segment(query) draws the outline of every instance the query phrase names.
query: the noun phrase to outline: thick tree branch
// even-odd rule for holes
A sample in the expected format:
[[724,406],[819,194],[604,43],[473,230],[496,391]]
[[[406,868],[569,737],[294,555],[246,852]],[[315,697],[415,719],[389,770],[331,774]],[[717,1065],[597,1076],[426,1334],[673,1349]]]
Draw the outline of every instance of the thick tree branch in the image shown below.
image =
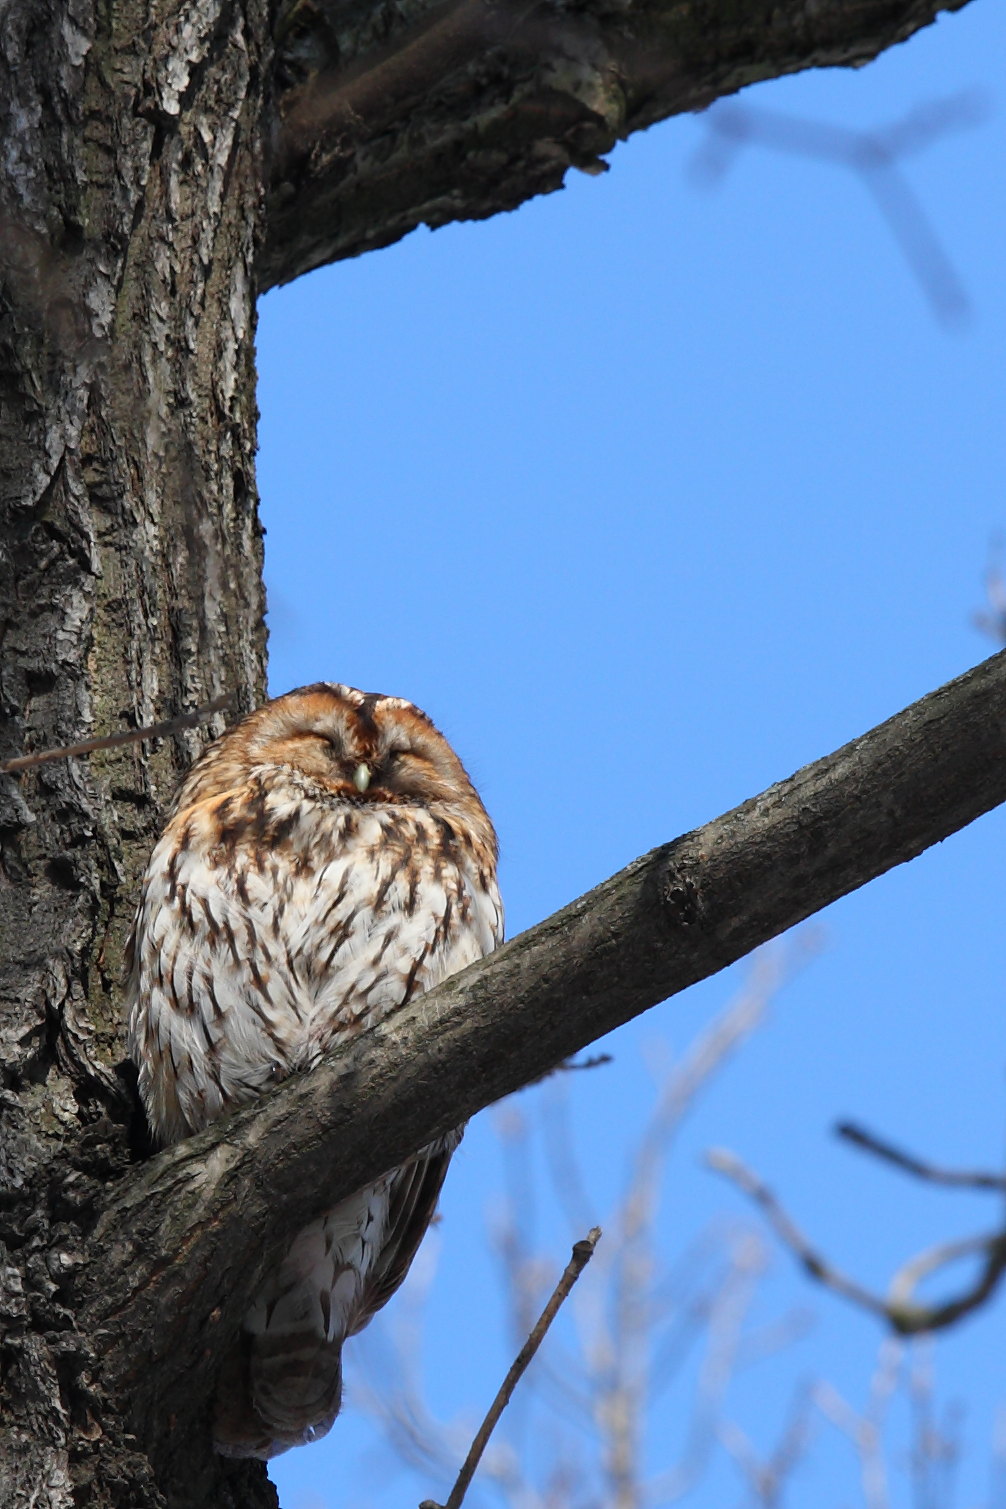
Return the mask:
[[129,1173],[112,1191],[94,1190],[97,1218],[86,1306],[99,1332],[107,1326],[106,1369],[139,1412],[169,1406],[197,1429],[206,1407],[190,1385],[240,1320],[249,1292],[289,1231],[427,1142],[652,1005],[717,971],[827,904],[944,838],[1006,798],[1006,652],[1002,652],[853,742],[700,829],[651,852],[577,901],[365,1034],[351,1051],[280,1087],[261,1101]]
[[630,134],[674,114],[700,109],[745,85],[814,66],[862,63],[967,0],[754,0],[579,0],[575,5],[516,0],[403,0],[392,8],[307,0],[292,0],[279,27],[280,56],[266,240],[259,263],[262,288],[287,281],[314,267],[395,241],[419,225],[486,217],[561,186],[569,166],[601,172],[599,157]]

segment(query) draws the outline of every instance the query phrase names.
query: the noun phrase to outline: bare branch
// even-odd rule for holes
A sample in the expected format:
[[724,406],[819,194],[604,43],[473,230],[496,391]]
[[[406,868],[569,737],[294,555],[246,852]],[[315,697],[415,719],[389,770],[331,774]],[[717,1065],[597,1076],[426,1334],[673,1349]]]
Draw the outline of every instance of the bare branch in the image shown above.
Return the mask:
[[913,1344],[907,1358],[907,1392],[911,1418],[912,1436],[910,1454],[910,1468],[920,1509],[953,1502],[953,1477],[962,1455],[961,1417],[958,1405],[952,1405],[937,1417],[935,1393],[934,1339],[920,1336]]
[[612,1055],[606,1052],[593,1055],[589,1055],[584,1059],[573,1059],[562,1062],[552,1073],[565,1073],[589,1070],[609,1065],[614,1061]]
[[[998,1286],[1006,1269],[1006,1231],[934,1246],[905,1263],[892,1279],[886,1299],[850,1279],[813,1248],[765,1183],[733,1153],[718,1148],[707,1153],[707,1165],[731,1180],[760,1207],[781,1242],[788,1247],[810,1276],[829,1289],[883,1319],[900,1335],[910,1335],[944,1328],[984,1304]],[[984,1257],[984,1265],[975,1283],[951,1300],[928,1305],[917,1302],[914,1297],[918,1284],[942,1268],[972,1255]]]
[[813,1390],[814,1401],[823,1414],[852,1441],[859,1458],[862,1487],[866,1509],[889,1509],[889,1496],[883,1446],[883,1431],[889,1405],[897,1387],[903,1356],[903,1344],[887,1337],[880,1347],[866,1408],[862,1413],[857,1413],[829,1382],[819,1383]]
[[815,1249],[785,1211],[769,1187],[734,1154],[724,1149],[712,1149],[706,1155],[706,1164],[729,1179],[758,1205],[779,1239],[793,1254],[809,1275],[834,1292],[881,1316],[887,1312],[883,1301],[837,1269]]
[[227,693],[192,711],[158,723],[14,758],[0,764],[0,774],[13,774],[48,763],[140,742],[149,739],[167,737],[200,724],[216,713],[233,707],[235,697],[233,693]]
[[[651,1335],[657,1313],[651,1284],[654,1267],[653,1237],[664,1168],[677,1129],[703,1087],[762,1020],[795,956],[812,946],[809,938],[799,936],[792,949],[759,949],[735,998],[699,1035],[665,1077],[656,1106],[632,1158],[627,1187],[618,1212],[616,1241],[606,1254],[613,1271],[607,1321],[602,1331],[609,1362],[599,1373],[600,1405],[598,1412],[608,1475],[606,1501],[615,1509],[636,1509],[642,1500],[641,1429],[645,1399],[654,1393],[656,1370],[652,1361]],[[714,1438],[713,1421],[733,1369],[741,1325],[759,1269],[761,1246],[743,1238],[735,1247],[730,1272],[713,1300],[709,1318],[709,1344],[702,1368],[698,1396],[681,1461],[661,1476],[656,1492],[663,1503],[681,1497],[700,1474]]]
[[[936,1245],[906,1262],[892,1279],[885,1308],[894,1328],[905,1335],[944,1328],[982,1305],[998,1286],[1006,1269],[1006,1232],[998,1231],[987,1235]],[[966,1257],[984,1257],[983,1267],[975,1283],[954,1299],[930,1306],[915,1304],[913,1297],[919,1283],[941,1269]]]
[[871,194],[939,318],[949,322],[967,315],[970,300],[921,203],[897,165],[904,156],[918,152],[954,128],[975,125],[986,117],[985,101],[973,91],[917,107],[891,126],[866,131],[795,118],[775,111],[727,103],[708,113],[709,140],[692,163],[695,175],[710,181],[721,178],[741,147],[749,142],[792,154],[833,162],[856,173]]
[[810,1418],[811,1394],[806,1385],[800,1385],[792,1402],[788,1419],[776,1444],[767,1457],[761,1457],[745,1433],[734,1421],[724,1420],[718,1428],[719,1439],[742,1473],[758,1505],[765,1509],[776,1509],[781,1504],[783,1493],[795,1469],[806,1455],[812,1430]]
[[727,1391],[736,1373],[738,1352],[741,1345],[744,1327],[766,1266],[767,1256],[757,1232],[740,1232],[732,1247],[730,1268],[711,1300],[708,1318],[708,1341],[701,1364],[694,1403],[681,1455],[675,1465],[659,1474],[648,1487],[653,1501],[666,1505],[684,1497],[698,1483],[718,1434],[718,1428]]
[[[506,1376],[474,1440],[453,1488],[443,1509],[459,1509],[492,1433],[516,1386],[541,1344],[556,1315],[592,1256],[601,1235],[600,1227],[593,1227],[586,1237],[575,1244],[569,1262],[539,1318]],[[432,1501],[426,1499],[419,1509],[442,1509]]]
[[198,1410],[187,1381],[206,1353],[208,1328],[234,1334],[249,1295],[290,1231],[412,1154],[418,1148],[658,1001],[715,972],[818,909],[952,833],[1006,797],[1006,652],[1002,652],[874,730],[695,832],[655,850],[554,916],[365,1033],[348,1050],[126,1174],[114,1187],[95,1186],[96,1220],[82,1301],[94,1324],[114,1313],[114,1344],[104,1362],[110,1376],[130,1379],[136,1408]]
[[1001,1192],[1006,1191],[1006,1176],[983,1171],[945,1169],[922,1160],[884,1140],[855,1123],[839,1123],[835,1129],[836,1135],[857,1147],[921,1179],[948,1187],[988,1190]]

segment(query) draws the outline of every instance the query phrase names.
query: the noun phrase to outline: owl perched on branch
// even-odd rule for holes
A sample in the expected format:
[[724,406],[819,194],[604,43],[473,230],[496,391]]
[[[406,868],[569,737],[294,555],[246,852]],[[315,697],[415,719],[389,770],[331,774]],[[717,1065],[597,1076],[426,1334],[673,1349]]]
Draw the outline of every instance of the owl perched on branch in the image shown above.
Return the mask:
[[[457,756],[424,713],[405,700],[320,682],[279,697],[251,714],[208,748],[184,780],[147,869],[131,940],[129,1044],[150,1126],[162,1145],[179,1140],[291,1074],[309,1069],[326,1053],[496,947],[502,939],[502,911],[496,880],[497,845],[493,827]],[[214,1427],[217,1449],[227,1454],[266,1458],[326,1433],[340,1408],[342,1341],[363,1327],[401,1283],[432,1217],[458,1132],[441,1138],[293,1235],[283,1262],[263,1283],[243,1321],[240,1350],[225,1364]]]

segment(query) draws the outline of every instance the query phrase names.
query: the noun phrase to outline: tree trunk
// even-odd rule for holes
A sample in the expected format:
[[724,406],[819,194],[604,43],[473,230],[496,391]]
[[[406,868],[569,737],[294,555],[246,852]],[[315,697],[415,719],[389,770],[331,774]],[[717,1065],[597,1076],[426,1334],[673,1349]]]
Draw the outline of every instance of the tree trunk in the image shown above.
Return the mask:
[[[265,685],[261,545],[255,498],[254,263],[263,205],[260,137],[268,29],[265,3],[95,6],[87,0],[16,0],[2,15],[0,98],[7,110],[0,239],[4,278],[0,631],[3,646],[1,758],[167,717],[228,691],[244,709],[260,701]],[[0,779],[0,990],[2,1025],[0,1328],[2,1339],[0,1504],[152,1506],[163,1502],[143,1449],[126,1435],[119,1402],[94,1391],[95,1338],[80,1331],[67,1291],[96,1211],[75,1193],[89,1175],[112,1179],[128,1160],[131,1096],[114,1067],[122,1057],[120,962],[136,874],[149,849],[162,805],[203,737],[198,730],[146,749],[134,747]],[[211,1460],[202,1497],[183,1487],[180,1503],[274,1502],[273,1496],[227,1498]]]
[[[276,22],[267,0],[9,0],[0,17],[0,276],[0,759],[170,717],[228,692],[238,713],[263,698],[264,626],[255,489],[254,303],[257,290],[329,260],[391,241],[420,223],[491,214],[559,184],[570,163],[591,170],[620,135],[752,81],[819,62],[860,62],[962,0],[637,0],[616,6],[485,6],[481,0],[404,0],[394,8],[293,0]],[[159,1390],[158,1361],[167,1300],[154,1284],[139,1326],[134,1302],[128,1328],[95,1294],[127,1292],[123,1274],[102,1271],[102,1256],[129,1253],[129,1198],[144,1151],[122,1054],[121,957],[138,875],[176,778],[206,737],[198,730],[0,779],[0,1505],[254,1509],[276,1502],[262,1467],[215,1458],[205,1430],[220,1332],[237,1323],[240,1294],[187,1343],[184,1392]],[[159,1193],[184,1220],[184,1190],[167,1165]]]

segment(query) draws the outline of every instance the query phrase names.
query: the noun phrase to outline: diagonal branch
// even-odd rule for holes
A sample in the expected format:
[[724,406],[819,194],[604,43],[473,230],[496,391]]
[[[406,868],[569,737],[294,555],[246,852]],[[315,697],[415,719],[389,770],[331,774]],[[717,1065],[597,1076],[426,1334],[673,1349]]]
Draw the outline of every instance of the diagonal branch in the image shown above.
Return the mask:
[[518,1383],[536,1354],[549,1328],[592,1256],[601,1235],[600,1227],[592,1227],[585,1238],[575,1242],[570,1260],[499,1389],[474,1439],[445,1505],[441,1507],[430,1500],[423,1501],[419,1509],[460,1509],[492,1434]]
[[173,1406],[195,1426],[204,1411],[190,1384],[220,1340],[235,1331],[254,1283],[289,1231],[480,1109],[530,1081],[652,1005],[721,969],[814,912],[959,829],[1006,798],[1006,650],[832,754],[694,832],[649,853],[577,901],[361,1036],[354,1047],[199,1135],[133,1169],[111,1189],[95,1192],[96,1220],[85,1303],[99,1332],[110,1377],[133,1388],[137,1410]]
[[258,266],[263,290],[333,260],[392,243],[418,226],[486,217],[561,186],[570,166],[601,172],[599,157],[632,133],[681,112],[694,111],[749,84],[815,66],[861,64],[967,0],[819,0],[776,0],[768,8],[763,0],[622,0],[616,5],[577,0],[561,5],[523,0],[405,0],[381,9],[325,0],[289,0],[281,9],[266,234]]

